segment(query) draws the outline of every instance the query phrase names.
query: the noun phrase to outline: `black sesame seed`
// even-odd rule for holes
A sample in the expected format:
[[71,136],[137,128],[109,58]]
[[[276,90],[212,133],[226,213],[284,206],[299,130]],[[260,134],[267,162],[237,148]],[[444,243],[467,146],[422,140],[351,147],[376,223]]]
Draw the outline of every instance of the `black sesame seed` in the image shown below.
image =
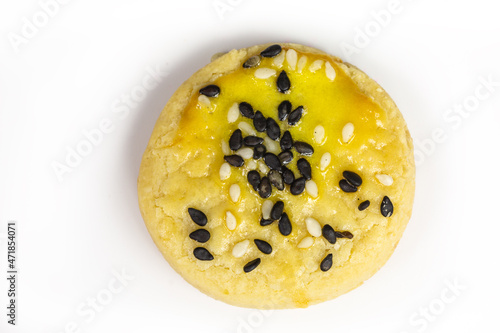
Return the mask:
[[298,195],[302,193],[304,191],[305,187],[306,180],[304,177],[300,177],[302,178],[299,178],[294,181],[293,182],[290,187],[290,192],[294,195]]
[[263,143],[264,140],[262,138],[255,136],[248,136],[243,139],[243,143],[247,146],[252,147],[254,147],[258,145]]
[[322,234],[323,236],[329,243],[334,244],[336,243],[336,237],[334,229],[328,224],[325,224],[322,229]]
[[265,131],[267,126],[266,123],[266,119],[260,111],[256,111],[253,120],[253,124],[255,128],[258,132],[263,132]]
[[246,60],[244,64],[243,65],[244,68],[251,68],[256,66],[260,64],[260,57],[257,55],[255,55]]
[[193,253],[196,258],[203,261],[209,261],[214,259],[213,255],[206,249],[202,247],[198,247],[194,249]]
[[291,85],[289,78],[285,71],[281,71],[277,79],[277,85],[278,89],[281,93],[285,93],[290,89]]
[[254,242],[259,250],[263,253],[266,254],[270,254],[272,251],[272,247],[268,242],[258,239],[254,239]]
[[267,126],[266,131],[267,135],[273,140],[276,140],[280,138],[281,133],[279,125],[276,122],[273,118],[267,118],[266,125]]
[[361,212],[362,211],[368,208],[370,204],[370,202],[371,201],[367,200],[359,204],[358,208]]
[[247,177],[248,181],[256,191],[258,190],[261,180],[260,173],[255,170],[251,170],[253,171],[248,172]]
[[286,151],[282,151],[278,156],[278,157],[280,161],[283,165],[289,164],[293,159],[293,154],[291,151],[287,150]]
[[290,185],[295,181],[295,177],[293,172],[287,168],[283,166],[282,166],[281,170],[283,178],[283,180],[285,184]]
[[239,104],[239,110],[241,114],[245,117],[252,119],[254,118],[254,112],[253,108],[250,104],[246,102],[243,102]]
[[283,201],[277,201],[273,206],[270,215],[271,219],[275,220],[279,220],[283,213],[284,205]]
[[280,45],[276,44],[270,46],[261,52],[260,55],[263,57],[274,57],[280,53],[282,49]]
[[261,180],[260,184],[258,188],[258,192],[261,198],[268,198],[271,194],[272,193],[272,189],[271,184],[269,180],[265,175]]
[[332,254],[328,254],[321,262],[320,267],[320,269],[324,272],[328,271],[332,266],[333,262],[332,261]]
[[303,110],[303,106],[299,106],[289,114],[288,119],[288,124],[292,126],[298,123],[300,120],[302,116]]
[[282,121],[286,119],[290,113],[291,111],[292,105],[289,101],[285,100],[286,101],[281,102],[278,107],[278,119]]
[[265,154],[267,150],[265,146],[261,144],[254,147],[254,151],[253,158],[256,159],[262,158]]
[[393,214],[393,210],[394,208],[392,203],[390,199],[386,196],[384,196],[384,197],[381,204],[380,211],[381,209],[381,214],[385,217],[389,217]]
[[339,186],[344,192],[348,193],[352,193],[357,191],[357,187],[354,186],[350,184],[347,180],[343,179],[339,181]]
[[278,226],[279,230],[282,235],[287,236],[291,233],[292,229],[292,226],[288,216],[286,213],[283,213],[279,221]]
[[248,273],[252,271],[261,263],[261,261],[260,257],[249,262],[245,265],[243,269],[245,273]]
[[309,156],[313,154],[314,152],[314,150],[312,146],[305,142],[297,141],[295,142],[294,143],[294,147],[295,149],[299,154]]
[[209,85],[205,87],[200,89],[199,92],[199,93],[208,97],[217,97],[220,93],[220,88],[216,85]]
[[205,214],[199,210],[192,208],[188,208],[188,212],[191,218],[197,225],[201,226],[205,226],[207,223],[207,218]]
[[199,229],[193,232],[188,236],[192,239],[201,243],[203,243],[207,242],[210,238],[210,232],[204,229]]
[[362,182],[362,181],[361,177],[357,174],[353,172],[349,171],[344,171],[343,174],[344,178],[352,185],[357,187],[361,186]]
[[225,157],[224,155],[224,160],[230,164],[231,165],[236,167],[240,167],[244,165],[244,160],[241,156],[237,155],[226,155]]
[[236,129],[232,134],[230,137],[229,142],[229,146],[231,150],[235,151],[241,148],[243,143],[242,133],[240,129]]
[[293,140],[291,135],[289,131],[285,131],[280,141],[280,146],[282,150],[287,150],[292,148],[293,144]]
[[335,236],[338,238],[346,238],[351,239],[353,238],[353,234],[352,233],[348,231],[344,231],[340,232],[335,231]]
[[277,170],[272,170],[268,173],[268,177],[271,184],[277,189],[281,191],[284,190],[285,187],[282,176]]
[[281,164],[279,159],[275,154],[271,153],[266,153],[264,156],[264,161],[265,163],[270,169],[279,171],[281,168]]
[[274,221],[271,219],[266,219],[262,218],[260,221],[260,225],[262,226],[266,226],[272,224]]
[[305,180],[310,180],[312,176],[311,166],[309,162],[304,158],[300,158],[297,162],[297,167],[301,175],[305,177],[307,179]]

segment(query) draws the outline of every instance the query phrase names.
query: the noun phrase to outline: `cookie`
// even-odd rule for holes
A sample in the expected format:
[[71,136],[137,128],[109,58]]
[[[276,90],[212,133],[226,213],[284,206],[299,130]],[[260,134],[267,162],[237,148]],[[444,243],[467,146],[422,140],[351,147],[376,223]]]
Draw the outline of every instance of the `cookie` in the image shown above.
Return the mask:
[[138,182],[139,205],[146,225],[153,240],[169,264],[191,284],[214,298],[237,306],[269,309],[305,307],[337,297],[359,286],[379,269],[392,254],[410,218],[413,200],[415,171],[412,140],[404,120],[396,105],[382,88],[359,69],[319,50],[296,44],[281,43],[233,50],[215,59],[182,84],[168,102],[157,122],[142,160]]

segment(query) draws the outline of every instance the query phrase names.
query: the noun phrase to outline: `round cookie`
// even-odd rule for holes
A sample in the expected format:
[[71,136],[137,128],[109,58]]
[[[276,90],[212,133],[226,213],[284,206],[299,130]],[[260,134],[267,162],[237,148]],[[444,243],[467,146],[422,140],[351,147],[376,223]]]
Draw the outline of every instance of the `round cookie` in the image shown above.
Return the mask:
[[170,265],[190,283],[212,297],[237,306],[268,309],[304,307],[337,297],[359,286],[382,266],[392,254],[410,218],[413,200],[415,171],[412,140],[402,116],[394,103],[384,90],[359,69],[319,50],[296,44],[261,45],[231,51],[215,59],[180,86],[161,113],[143,157],[138,182],[139,204],[145,223],[154,241]]

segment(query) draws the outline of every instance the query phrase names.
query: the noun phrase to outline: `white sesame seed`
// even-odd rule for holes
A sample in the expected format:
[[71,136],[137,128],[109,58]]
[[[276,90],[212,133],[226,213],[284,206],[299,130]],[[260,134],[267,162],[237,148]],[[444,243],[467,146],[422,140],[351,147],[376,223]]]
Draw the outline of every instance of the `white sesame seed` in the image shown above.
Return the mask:
[[320,170],[322,171],[326,170],[326,169],[329,165],[331,161],[331,154],[328,152],[327,152],[323,154],[320,160]]
[[300,74],[301,73],[307,62],[307,56],[303,55],[298,61],[297,66],[297,70]]
[[328,79],[330,79],[332,82],[335,79],[336,75],[335,69],[334,69],[330,63],[331,62],[326,62],[325,65],[325,73]]
[[313,245],[314,241],[314,239],[312,237],[308,236],[301,240],[297,246],[297,247],[302,249],[311,247]]
[[285,59],[285,52],[281,52],[280,54],[273,58],[273,64],[279,68],[281,68],[282,65]]
[[256,161],[252,159],[253,160],[251,160],[247,162],[246,163],[247,168],[250,170],[255,170],[257,167],[257,163]]
[[269,171],[269,169],[265,163],[259,161],[258,165],[259,169],[262,173],[267,174]]
[[239,199],[241,191],[239,185],[235,184],[232,184],[229,190],[229,194],[233,202],[237,202]]
[[320,237],[322,234],[322,229],[320,224],[318,221],[311,217],[307,217],[305,220],[307,229],[310,234],[315,237]]
[[226,225],[229,230],[235,230],[236,228],[237,223],[236,218],[230,211],[226,211]]
[[312,180],[310,180],[306,182],[305,186],[306,192],[310,195],[315,198],[318,196],[318,189],[317,184]]
[[251,148],[245,147],[247,148],[242,148],[237,151],[235,152],[244,159],[248,159],[253,157],[253,150]]
[[292,70],[295,70],[297,63],[297,53],[295,50],[291,49],[289,49],[286,53],[286,60]]
[[238,128],[247,135],[256,135],[256,131],[255,130],[249,123],[243,121],[238,124]]
[[310,65],[309,70],[312,72],[314,72],[320,69],[322,66],[324,62],[323,60],[316,60]]
[[228,179],[231,174],[231,166],[227,163],[223,163],[220,168],[219,175],[220,173],[220,179],[223,180]]
[[354,130],[354,126],[352,123],[348,123],[343,127],[342,132],[342,138],[345,143],[347,143],[352,138]]
[[266,79],[276,74],[276,70],[269,68],[258,68],[255,72],[254,74],[256,78],[261,79]]
[[264,139],[264,144],[266,147],[267,151],[272,153],[277,154],[280,152],[280,147],[278,142],[273,140],[267,136]]
[[393,178],[390,176],[386,174],[377,174],[376,177],[379,181],[381,183],[386,186],[391,186],[393,183]]
[[204,95],[200,95],[198,98],[199,103],[203,106],[210,107],[211,105],[211,103],[208,97]]
[[234,103],[229,109],[227,117],[228,122],[231,123],[235,122],[238,119],[240,112],[239,113],[238,103]]
[[234,257],[239,258],[243,256],[247,251],[250,244],[250,242],[249,240],[245,240],[238,243],[233,247],[232,254]]
[[229,155],[231,154],[231,150],[227,141],[223,139],[222,138],[221,144],[221,148],[224,155]]
[[270,217],[271,211],[273,207],[274,204],[273,203],[271,200],[265,200],[262,205],[262,215],[264,219],[269,219]]
[[323,126],[321,125],[319,125],[315,127],[313,135],[314,141],[317,143],[321,143],[323,140],[325,136],[325,130]]

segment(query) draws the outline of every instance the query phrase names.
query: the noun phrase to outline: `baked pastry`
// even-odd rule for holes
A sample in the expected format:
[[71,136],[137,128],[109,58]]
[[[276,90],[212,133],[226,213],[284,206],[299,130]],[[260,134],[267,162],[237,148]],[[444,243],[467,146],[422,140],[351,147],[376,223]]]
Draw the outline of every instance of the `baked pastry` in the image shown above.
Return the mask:
[[413,200],[415,171],[412,140],[402,116],[395,104],[382,88],[359,69],[319,50],[296,44],[281,43],[255,46],[228,52],[201,69],[179,87],[160,115],[142,160],[138,182],[139,204],[145,223],[155,243],[171,266],[191,284],[212,297],[237,306],[256,308],[289,308],[304,307],[337,297],[359,286],[382,266],[392,254],[410,218]]

